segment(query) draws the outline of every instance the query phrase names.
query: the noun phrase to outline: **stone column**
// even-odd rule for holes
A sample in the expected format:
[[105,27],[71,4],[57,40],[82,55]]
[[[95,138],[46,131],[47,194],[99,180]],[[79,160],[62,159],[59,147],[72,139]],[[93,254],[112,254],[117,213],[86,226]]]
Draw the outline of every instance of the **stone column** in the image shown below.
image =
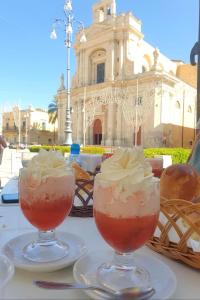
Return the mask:
[[105,80],[108,81],[113,81],[114,79],[114,64],[115,50],[115,46],[114,41],[110,41],[109,45],[108,43],[107,56],[106,61],[106,65]]
[[85,86],[87,81],[87,76],[86,71],[88,68],[89,67],[85,64],[87,63],[86,58],[86,53],[85,49],[82,49],[82,86]]
[[80,70],[79,72],[80,68],[80,52],[77,52],[76,57],[77,61],[77,65],[76,76],[77,84],[79,87],[79,74]]
[[123,34],[123,60],[122,75],[122,80],[126,75],[126,71],[127,67],[126,69],[127,63],[127,39],[125,38],[125,34]]
[[89,128],[89,144],[92,145],[93,145],[93,123],[92,123]]
[[124,43],[122,38],[119,42],[119,78],[122,79],[123,79],[124,75],[123,64],[124,66]]
[[83,117],[82,110],[82,103],[81,99],[79,99],[77,105],[77,142],[80,144],[84,143],[83,142],[83,125],[82,127],[83,123],[83,120],[82,115]]
[[89,84],[89,61],[88,52],[87,54],[86,50],[84,50],[84,67],[85,71],[84,76],[84,84],[87,85]]
[[116,113],[116,140],[114,141],[114,145],[117,146],[121,146],[122,144],[121,136],[122,134],[122,111],[121,104],[117,104]]
[[104,116],[102,119],[102,136],[101,145],[105,145],[105,113]]
[[91,81],[92,85],[95,84],[96,84],[96,79],[97,81],[96,74],[97,70],[96,69],[96,64],[94,63],[92,63],[92,71],[91,78],[92,76]]
[[112,41],[111,48],[111,52],[110,56],[111,55],[110,59],[111,59],[110,74],[110,80],[113,81],[115,76],[114,77],[115,73],[114,75],[115,67],[115,43],[116,42]]
[[78,56],[79,57],[78,64],[77,73],[78,71],[78,85],[80,88],[81,84],[81,69],[82,65],[80,64],[82,64],[81,55],[81,51],[80,49]]
[[89,126],[86,130],[86,145],[89,145],[90,144],[89,135],[90,129]]
[[111,103],[109,104],[108,104],[107,121],[107,131],[105,144],[108,146],[113,146],[113,122],[114,112],[113,105],[115,104]]
[[82,86],[83,84],[83,72],[84,68],[83,63],[83,49],[80,49],[80,56],[79,71],[79,86]]

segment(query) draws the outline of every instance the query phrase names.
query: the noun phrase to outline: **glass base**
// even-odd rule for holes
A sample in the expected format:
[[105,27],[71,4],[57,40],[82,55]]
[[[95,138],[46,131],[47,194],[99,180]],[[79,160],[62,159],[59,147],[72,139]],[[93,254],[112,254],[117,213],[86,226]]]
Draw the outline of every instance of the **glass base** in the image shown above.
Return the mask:
[[[132,255],[128,254],[127,255],[121,254],[122,255],[116,254],[113,261],[109,263],[102,264],[98,269],[97,278],[98,282],[103,286],[109,289],[118,290],[126,288],[135,287],[146,287],[150,286],[150,276],[149,272],[142,267],[136,264],[135,263]],[[132,262],[129,261],[132,256]],[[128,257],[128,261],[124,258]]]
[[23,256],[27,259],[31,261],[43,263],[46,263],[59,260],[68,255],[68,250],[69,248],[67,244],[56,239],[54,231],[49,231],[47,232],[39,232],[39,237],[38,241],[34,241],[30,243],[23,248]]

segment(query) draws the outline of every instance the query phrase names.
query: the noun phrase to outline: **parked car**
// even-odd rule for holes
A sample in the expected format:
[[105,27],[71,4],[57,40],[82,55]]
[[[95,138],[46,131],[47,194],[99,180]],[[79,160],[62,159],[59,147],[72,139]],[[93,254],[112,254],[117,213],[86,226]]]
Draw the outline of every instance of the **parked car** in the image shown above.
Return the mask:
[[8,147],[11,149],[24,149],[27,147],[25,145],[21,143],[22,144],[18,144],[10,143]]
[[8,147],[11,149],[16,149],[17,147],[17,145],[13,143],[10,143]]

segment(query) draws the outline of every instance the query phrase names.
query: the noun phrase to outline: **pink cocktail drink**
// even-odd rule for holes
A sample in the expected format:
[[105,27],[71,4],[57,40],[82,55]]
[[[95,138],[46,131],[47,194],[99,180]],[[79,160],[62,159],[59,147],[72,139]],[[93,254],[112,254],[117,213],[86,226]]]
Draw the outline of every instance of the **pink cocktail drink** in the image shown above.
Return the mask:
[[63,222],[70,212],[72,205],[75,189],[75,177],[73,171],[67,166],[64,158],[61,153],[52,151],[48,152],[43,150],[30,161],[27,166],[21,170],[20,175],[19,185],[20,205],[23,213],[29,222],[39,230],[38,235],[38,239],[25,246],[23,250],[23,254],[27,259],[38,262],[48,262],[60,259],[68,254],[68,245],[63,241],[57,240],[55,232],[55,228]]
[[155,177],[160,178],[162,174],[163,170],[163,159],[161,158],[147,158],[146,161],[149,162],[152,168],[152,171]]
[[70,212],[72,205],[74,190],[74,176],[69,174],[61,177],[49,177],[36,188],[34,192],[30,180],[27,185],[27,180],[20,180],[20,184],[19,188],[20,194],[20,203],[22,211],[25,216],[31,224],[40,230],[45,231],[50,230],[55,228],[63,222],[66,217]]
[[156,190],[144,191],[136,191],[124,201],[120,201],[120,199],[116,199],[115,189],[110,187],[104,188],[96,185],[95,190],[95,195],[94,214],[97,227],[102,236],[110,246],[120,253],[127,253],[132,252],[144,245],[147,240],[153,235],[158,221],[159,205],[159,201],[154,201],[157,196],[158,198],[158,188],[156,196]]
[[143,150],[138,147],[133,149],[118,149],[111,158],[109,158],[102,163],[101,172],[95,176],[95,180],[93,197],[94,201],[94,214],[96,225],[100,233],[106,242],[115,250],[115,254],[111,262],[106,262],[99,267],[97,277],[101,283],[107,287],[115,289],[137,286],[148,286],[150,278],[146,270],[134,263],[133,252],[143,246],[153,234],[157,225],[160,207],[160,199],[159,180],[153,176],[151,165],[145,160]]

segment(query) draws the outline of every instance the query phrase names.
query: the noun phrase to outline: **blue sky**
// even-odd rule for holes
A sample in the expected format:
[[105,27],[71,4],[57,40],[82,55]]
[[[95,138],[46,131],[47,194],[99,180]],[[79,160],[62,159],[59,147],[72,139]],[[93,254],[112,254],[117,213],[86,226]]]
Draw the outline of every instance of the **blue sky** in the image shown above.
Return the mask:
[[[53,21],[57,17],[63,17],[63,10],[64,0],[0,0],[0,111],[4,105],[13,105],[17,103],[26,108],[29,105],[36,107],[46,108],[53,98],[59,86],[61,73],[65,73],[66,63],[66,49],[64,45],[64,34],[60,30],[58,39],[54,41],[49,38]],[[190,51],[197,39],[198,33],[198,0],[123,0],[125,1],[117,0],[117,13],[132,11],[135,16],[142,20],[142,30],[145,36],[145,40],[154,46],[158,47],[162,53],[173,59],[179,59],[189,63]],[[77,19],[83,21],[86,27],[90,25],[92,21],[92,5],[98,1],[92,0],[81,1],[79,0],[73,0],[73,8]],[[74,56],[72,59],[72,72],[74,72],[75,66]]]

